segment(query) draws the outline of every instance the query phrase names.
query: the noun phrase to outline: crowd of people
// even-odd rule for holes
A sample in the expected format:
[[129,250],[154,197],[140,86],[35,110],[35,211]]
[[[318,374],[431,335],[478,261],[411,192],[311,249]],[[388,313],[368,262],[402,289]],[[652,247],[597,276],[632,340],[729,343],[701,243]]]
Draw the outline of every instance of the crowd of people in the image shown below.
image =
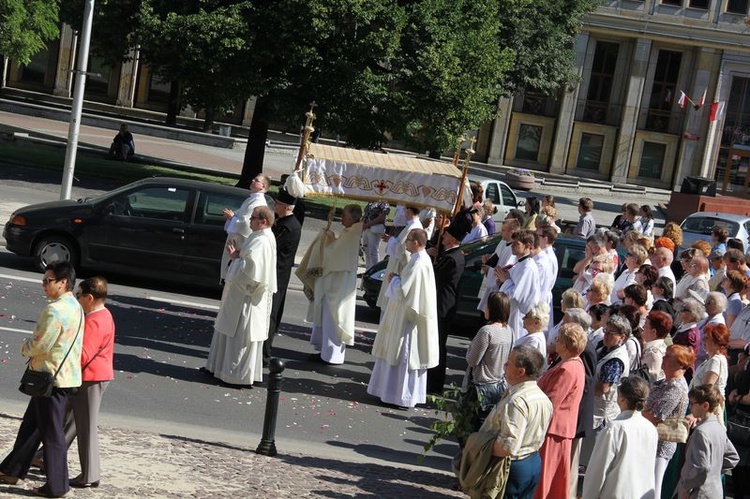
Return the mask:
[[[738,444],[743,461],[726,435],[727,414],[750,414],[742,409],[750,384],[744,347],[750,339],[750,314],[745,293],[749,270],[742,249],[716,229],[713,244],[699,243],[683,250],[679,225],[668,223],[656,238],[651,207],[627,203],[607,231],[596,227],[593,200],[581,197],[573,236],[586,240],[584,256],[575,264],[573,286],[562,295],[562,317],[553,318],[553,291],[559,268],[553,245],[559,233],[553,196],[538,202],[531,197],[524,211],[512,209],[497,229],[502,237],[494,252],[483,259],[484,278],[477,309],[487,320],[465,353],[468,367],[462,387],[462,402],[477,407],[471,422],[477,434],[495,438],[460,438],[462,460],[457,472],[465,491],[483,490],[507,497],[576,497],[583,472],[583,497],[695,497],[722,486],[723,473],[736,465],[746,466],[744,448]],[[427,402],[427,394],[441,395],[445,389],[446,345],[456,307],[465,262],[460,246],[494,232],[493,208],[474,185],[472,205],[452,220],[412,206],[397,206],[391,228],[386,225],[390,205],[372,201],[362,210],[356,203],[343,207],[340,230],[329,224],[308,247],[296,272],[308,298],[314,361],[330,365],[345,364],[346,348],[354,343],[354,315],[360,244],[368,266],[379,260],[382,242],[388,259],[378,302],[381,315],[372,349],[374,367],[366,391],[387,405],[408,408]],[[291,272],[293,257],[280,261],[277,250],[284,240],[265,197],[268,178],[254,180],[253,204],[227,216],[228,244],[224,294],[205,371],[232,385],[248,386],[262,379],[263,343],[272,337],[268,320],[274,299],[286,289],[277,285],[283,272]],[[278,217],[291,218],[295,202],[283,188],[274,206]],[[741,494],[748,488],[744,474],[734,473],[734,488]],[[673,436],[676,421],[701,437]],[[295,254],[298,237],[286,254]],[[273,320],[276,328],[281,316],[276,309]]]
[[[742,404],[749,398],[750,310],[747,293],[750,276],[742,241],[728,239],[725,229],[714,228],[712,243],[701,241],[684,250],[680,226],[668,222],[659,237],[655,235],[651,208],[627,203],[608,229],[598,228],[593,217],[593,201],[583,197],[579,202],[579,221],[572,235],[586,240],[585,254],[574,266],[573,286],[562,294],[561,317],[557,325],[550,321],[548,283],[555,281],[557,271],[538,256],[554,243],[557,231],[537,216],[536,230],[521,229],[528,223],[524,213],[511,211],[501,228],[502,240],[492,257],[485,259],[486,283],[479,297],[489,323],[477,333],[466,353],[468,367],[462,388],[464,402],[490,400],[477,405],[472,436],[461,438],[461,464],[456,470],[463,490],[475,497],[576,497],[579,490],[579,474],[583,474],[583,498],[682,497],[722,497],[729,469],[736,498],[750,493],[750,404]],[[537,265],[519,274],[513,271],[530,260]]]
[[[528,198],[525,211],[512,208],[499,227],[500,243],[482,262],[483,279],[477,312],[487,320],[467,347],[461,403],[472,407],[471,435],[460,435],[460,459],[456,469],[463,490],[474,497],[577,497],[582,473],[584,498],[678,497],[718,497],[725,485],[724,473],[737,466],[732,478],[736,498],[750,492],[750,310],[747,293],[750,276],[742,242],[731,240],[721,227],[714,230],[712,243],[699,242],[684,250],[680,226],[669,222],[657,238],[651,208],[627,203],[607,231],[596,227],[591,198],[579,199],[579,219],[572,235],[586,241],[584,255],[574,266],[573,286],[561,295],[561,317],[554,317],[553,289],[559,272],[554,243],[560,232],[553,197]],[[471,206],[452,220],[415,206],[397,206],[392,227],[385,226],[390,207],[382,202],[344,205],[338,229],[332,219],[309,246],[296,271],[309,301],[311,360],[328,365],[345,364],[346,348],[354,344],[356,287],[361,245],[368,266],[380,260],[379,247],[384,241],[388,260],[378,304],[382,310],[372,350],[374,365],[366,391],[386,405],[407,408],[428,402],[427,394],[443,395],[446,379],[447,347],[465,264],[462,245],[495,232],[494,208],[475,184]],[[45,469],[49,480],[37,493],[59,498],[70,486],[95,487],[99,484],[96,424],[100,399],[112,375],[113,322],[104,305],[107,284],[101,277],[82,281],[74,298],[75,272],[68,263],[50,264],[42,284],[50,303],[44,310],[32,340],[24,343],[22,354],[30,358],[29,368],[57,373],[51,397],[32,396],[12,452],[0,465],[0,482],[10,484],[25,477],[32,463]],[[226,249],[220,269],[224,288],[206,365],[201,369],[227,385],[250,387],[261,380],[282,315],[303,221],[297,209],[301,203],[282,188],[274,200],[267,195],[270,180],[262,174],[252,180],[250,196],[237,211],[225,210]],[[83,474],[69,481],[65,453],[77,430]]]

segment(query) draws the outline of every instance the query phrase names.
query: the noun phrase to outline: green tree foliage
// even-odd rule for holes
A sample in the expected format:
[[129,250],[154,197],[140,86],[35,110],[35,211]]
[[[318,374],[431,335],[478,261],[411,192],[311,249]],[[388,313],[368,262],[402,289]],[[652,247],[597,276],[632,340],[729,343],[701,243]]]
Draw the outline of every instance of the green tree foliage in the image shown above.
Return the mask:
[[58,0],[0,0],[0,53],[23,64],[28,64],[33,55],[45,48],[46,42],[59,36],[58,17]]
[[497,1],[502,21],[499,40],[500,46],[512,48],[516,52],[515,63],[508,73],[504,90],[508,94],[526,88],[544,92],[550,96],[565,85],[577,82],[578,77],[575,72],[573,46],[576,35],[581,29],[583,16],[592,12],[601,4],[601,0],[547,0],[543,1],[521,0]]
[[501,26],[498,1],[494,0],[425,0],[405,3],[405,9],[408,20],[406,29],[402,36],[401,49],[393,67],[398,88],[393,94],[394,104],[403,116],[399,123],[400,129],[394,132],[404,140],[430,152],[435,156],[455,143],[455,139],[466,130],[474,129],[495,116],[498,97],[504,92],[505,73],[512,67],[515,55],[511,47],[498,44]]
[[246,20],[250,2],[238,2],[202,0],[181,2],[175,6],[181,11],[163,9],[168,4],[144,0],[139,11],[136,38],[141,48],[141,57],[167,81],[176,80],[181,83],[182,103],[206,111],[205,129],[210,131],[215,113],[230,111],[238,102],[252,94],[251,82],[254,69],[249,65],[250,51],[253,35]]

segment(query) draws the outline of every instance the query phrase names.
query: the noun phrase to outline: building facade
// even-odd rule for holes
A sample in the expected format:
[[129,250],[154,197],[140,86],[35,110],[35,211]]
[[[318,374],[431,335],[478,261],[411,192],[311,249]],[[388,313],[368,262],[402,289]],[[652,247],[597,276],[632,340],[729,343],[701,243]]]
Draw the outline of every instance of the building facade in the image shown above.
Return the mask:
[[[556,98],[549,98],[531,90],[499,101],[500,117],[478,130],[475,159],[534,170],[666,188],[678,187],[686,175],[716,178],[720,190],[737,195],[748,194],[750,150],[750,0],[603,0],[603,5],[586,19],[574,47],[579,83],[562,90]],[[85,99],[121,107],[166,112],[170,86],[140,62],[135,50],[128,61],[110,67],[97,57],[91,57]],[[72,76],[77,38],[70,28],[64,25],[60,39],[35,56],[27,67],[6,60],[2,83],[7,86],[69,97],[72,91]],[[239,103],[233,115],[221,117],[217,121],[249,126],[254,101]],[[189,108],[184,115],[196,116]]]
[[598,10],[587,17],[574,46],[579,83],[563,90],[553,100],[530,91],[500,101],[501,116],[479,130],[478,155],[488,162],[583,177],[668,188],[678,187],[685,176],[715,177],[720,189],[737,194],[747,193],[750,156],[750,25],[747,0],[605,0]]

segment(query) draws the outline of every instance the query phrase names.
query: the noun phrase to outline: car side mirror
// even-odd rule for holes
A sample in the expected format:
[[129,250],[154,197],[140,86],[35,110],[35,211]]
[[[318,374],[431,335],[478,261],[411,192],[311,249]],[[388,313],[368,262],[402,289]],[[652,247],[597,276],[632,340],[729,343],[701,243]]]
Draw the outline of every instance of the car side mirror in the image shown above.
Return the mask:
[[526,203],[527,202],[523,199],[518,201],[517,206],[518,208],[522,208],[525,207]]

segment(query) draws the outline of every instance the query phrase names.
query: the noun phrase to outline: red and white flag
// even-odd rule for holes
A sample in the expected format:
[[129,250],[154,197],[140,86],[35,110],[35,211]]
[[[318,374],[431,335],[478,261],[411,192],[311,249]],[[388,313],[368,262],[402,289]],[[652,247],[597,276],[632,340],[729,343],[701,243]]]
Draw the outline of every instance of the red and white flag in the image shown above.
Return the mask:
[[705,104],[706,95],[707,93],[707,89],[704,89],[703,93],[702,93],[698,104],[694,106],[696,107],[696,109],[700,108],[701,107]]
[[678,104],[680,108],[684,108],[687,100],[688,100],[688,98],[684,91],[680,90],[680,96],[678,100]]
[[725,110],[725,101],[717,101],[712,104],[710,109],[709,120],[710,122],[719,121],[723,118]]

